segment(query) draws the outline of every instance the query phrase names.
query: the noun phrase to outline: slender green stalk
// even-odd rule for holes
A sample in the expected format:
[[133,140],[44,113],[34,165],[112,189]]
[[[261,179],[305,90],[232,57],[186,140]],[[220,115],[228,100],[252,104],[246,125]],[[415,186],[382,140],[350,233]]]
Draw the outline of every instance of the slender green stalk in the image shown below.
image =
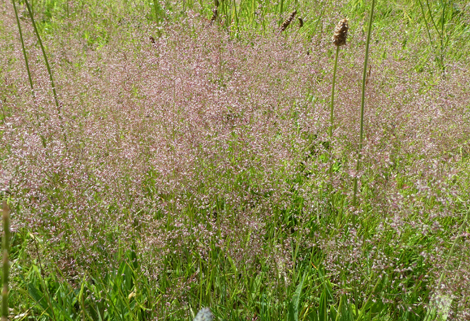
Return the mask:
[[33,85],[32,78],[29,66],[28,58],[26,52],[23,35],[17,9],[16,5],[15,0],[12,0],[13,5],[15,13],[20,38],[22,46],[22,50],[28,75],[28,77],[33,97],[33,100],[35,97],[34,89]]
[[[333,134],[334,120],[334,101],[335,85],[336,81],[337,65],[339,53],[339,46],[337,46],[336,49],[335,60],[334,64],[333,79],[331,96],[330,113],[330,119],[329,136],[330,146],[331,148]],[[333,164],[330,164],[330,181],[332,177],[332,170]]]
[[430,1],[426,0],[426,5],[427,3],[428,10],[430,14],[430,18],[433,24],[433,25],[437,32],[439,36],[440,38],[441,36],[440,31],[435,22],[435,20],[433,16],[431,6],[430,8],[429,2]]
[[334,64],[333,80],[331,97],[330,114],[329,139],[330,163],[329,173],[330,179],[329,191],[331,192],[331,189],[333,185],[333,166],[334,160],[331,153],[332,149],[332,144],[334,124],[334,99],[336,79],[339,51],[340,46],[346,45],[346,43],[348,32],[348,19],[344,18],[336,25],[332,39],[333,43],[336,47],[335,61]]
[[366,50],[363,71],[362,90],[361,107],[360,130],[360,139],[356,169],[356,175],[354,179],[354,187],[353,206],[357,206],[357,188],[358,190],[357,176],[361,168],[361,163],[363,143],[364,122],[365,92],[367,72],[367,68],[369,53],[369,49],[371,34],[375,4],[375,0],[372,0],[372,3],[370,12],[370,16],[366,46]]
[[159,22],[158,21],[159,17],[159,11],[160,13],[158,1],[153,1],[153,5],[155,21]]
[[440,44],[441,48],[440,49],[440,62],[442,71],[445,71],[444,60],[444,53],[445,47],[444,43],[445,29],[445,20],[446,20],[445,16],[447,4],[447,0],[445,3],[444,1],[444,6],[442,11],[441,22]]
[[440,21],[441,25],[441,31],[439,28],[434,18],[431,7],[428,0],[426,0],[426,4],[430,15],[430,19],[439,37],[440,46],[439,53],[438,62],[440,66],[441,69],[444,70],[444,40],[445,32],[444,34],[445,28],[445,14],[446,10],[447,2],[444,2],[442,13]]
[[40,271],[36,266],[33,266],[36,272],[42,288],[43,290],[44,296],[48,304],[48,308],[46,310],[50,309],[51,316],[54,321],[56,320],[54,309],[50,299],[50,295],[49,294],[48,289],[44,280],[44,269],[41,260],[38,242],[38,240],[34,235],[30,233],[30,235],[33,239],[35,244],[37,257],[38,259],[39,267]]
[[29,0],[25,0],[25,3],[27,7],[36,36],[40,45],[45,62],[49,76],[49,77],[51,84],[55,103],[58,110],[60,116],[60,107],[53,78],[52,73],[43,44],[39,33],[36,25],[31,7],[28,1]]
[[432,39],[429,28],[425,13],[424,8],[422,4],[421,0],[418,0],[421,10],[422,14],[424,19],[425,25],[430,42],[431,46],[433,49],[434,51],[434,47]]
[[[17,24],[19,32],[20,39],[22,46],[22,50],[24,59],[29,81],[32,96],[34,102],[36,97],[30,69],[29,67],[29,63],[28,58],[25,47],[23,35],[21,26],[16,5],[15,0],[12,0],[13,5],[15,13]],[[44,146],[45,144],[45,140],[42,134],[40,134],[41,139],[43,143]],[[39,116],[37,110],[36,112],[36,117],[39,122]]]
[[24,0],[27,7],[36,36],[40,45],[47,69],[52,88],[55,104],[57,109],[58,115],[61,125],[60,124],[63,134],[64,138],[64,142],[67,150],[67,138],[63,124],[63,121],[61,113],[61,106],[60,106],[54,82],[52,73],[44,47],[34,19],[34,15],[28,0]]
[[456,237],[447,256],[445,264],[439,279],[437,288],[440,289],[441,287],[442,282],[444,278],[444,274],[446,271],[449,264],[450,258],[454,250],[456,244],[460,237],[461,237],[463,228],[467,225],[469,211],[467,209],[467,212],[464,221],[461,225],[459,229]]
[[252,0],[251,3],[251,26],[254,27],[255,25],[255,10],[256,12],[255,4],[255,0]]
[[3,203],[3,239],[2,245],[3,253],[3,279],[2,302],[2,321],[7,321],[9,312],[8,306],[9,288],[9,259],[10,237],[10,211],[8,205],[5,200]]
[[235,20],[234,18],[236,25],[237,33],[237,37],[238,37],[240,33],[239,26],[239,19],[237,9],[237,4],[235,0],[233,2],[234,13],[233,11],[233,13]]

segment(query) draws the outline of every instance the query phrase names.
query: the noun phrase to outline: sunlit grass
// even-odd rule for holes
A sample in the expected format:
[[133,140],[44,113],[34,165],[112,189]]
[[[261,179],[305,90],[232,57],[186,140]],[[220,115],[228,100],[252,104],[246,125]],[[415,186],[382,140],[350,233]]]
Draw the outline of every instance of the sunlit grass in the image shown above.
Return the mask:
[[[468,14],[460,2],[370,2],[254,1],[174,1],[100,2],[84,0],[79,2],[43,1],[7,3],[1,19],[0,98],[2,109],[0,195],[12,205],[11,265],[9,301],[9,318],[43,320],[193,320],[202,307],[209,307],[217,320],[382,320],[465,319],[470,286],[462,281],[469,271],[468,222],[469,151],[468,44]],[[331,42],[331,34],[339,19],[349,17],[348,49],[339,51]],[[8,286],[8,273],[4,269],[3,280]]]

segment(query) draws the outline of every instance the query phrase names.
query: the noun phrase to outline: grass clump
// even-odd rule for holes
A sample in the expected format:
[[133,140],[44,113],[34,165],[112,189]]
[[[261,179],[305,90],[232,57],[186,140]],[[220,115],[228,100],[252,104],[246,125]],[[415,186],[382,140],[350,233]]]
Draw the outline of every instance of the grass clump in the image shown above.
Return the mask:
[[[467,319],[468,313],[470,250],[468,244],[469,131],[468,56],[457,54],[451,39],[464,43],[467,34],[449,31],[465,29],[464,13],[451,19],[461,27],[442,22],[449,33],[443,60],[428,59],[440,52],[429,47],[429,12],[412,4],[346,2],[310,3],[299,1],[217,1],[107,3],[34,2],[29,14],[25,3],[17,3],[18,19],[13,8],[1,11],[0,97],[2,106],[0,187],[2,199],[9,199],[12,211],[10,263],[10,318],[45,320],[194,320],[201,308],[208,307],[216,320],[380,320]],[[338,46],[331,45],[331,31],[343,16],[348,16],[348,45],[338,65]],[[337,44],[345,43],[345,21],[337,28]],[[54,77],[56,96],[51,90],[51,74],[43,61],[45,54]],[[296,16],[304,21],[301,29],[291,27]],[[27,15],[34,15],[36,27]]]

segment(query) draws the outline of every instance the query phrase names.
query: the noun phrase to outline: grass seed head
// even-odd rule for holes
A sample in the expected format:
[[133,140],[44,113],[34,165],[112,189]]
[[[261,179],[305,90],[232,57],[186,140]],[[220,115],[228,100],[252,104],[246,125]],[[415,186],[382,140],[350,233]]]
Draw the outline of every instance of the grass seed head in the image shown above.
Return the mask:
[[284,21],[281,27],[281,32],[285,30],[291,23],[295,17],[297,13],[297,11],[295,10],[290,14],[289,18]]
[[218,7],[216,7],[218,6],[214,7],[212,11],[213,11],[213,14],[210,21],[211,21],[212,24],[217,18],[218,16]]
[[346,44],[346,41],[349,27],[348,26],[348,19],[344,17],[337,25],[334,31],[334,34],[332,38],[333,41],[336,46],[341,46]]

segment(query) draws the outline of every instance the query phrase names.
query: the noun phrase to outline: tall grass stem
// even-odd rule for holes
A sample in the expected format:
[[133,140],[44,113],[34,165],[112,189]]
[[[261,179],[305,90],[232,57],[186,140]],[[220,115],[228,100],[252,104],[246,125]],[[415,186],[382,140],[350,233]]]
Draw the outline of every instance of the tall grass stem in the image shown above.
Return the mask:
[[[336,46],[336,50],[334,66],[333,77],[332,90],[331,94],[330,115],[329,139],[329,143],[330,151],[331,151],[333,132],[334,122],[334,103],[335,85],[336,81],[337,65],[339,53],[339,46]],[[330,183],[332,183],[333,161],[332,156],[330,160],[331,162],[329,171],[330,177]]]
[[59,113],[60,115],[60,107],[57,95],[55,86],[51,69],[47,57],[44,46],[41,39],[39,32],[36,25],[31,7],[28,1],[29,0],[25,0],[25,3],[27,7],[35,33],[36,35],[41,48],[42,53],[44,58],[52,88],[55,103]]
[[426,29],[428,37],[429,37],[430,43],[433,50],[434,52],[434,46],[432,38],[430,32],[427,19],[426,20],[426,16],[423,5],[421,1],[422,0],[418,0],[421,10],[425,24]]
[[360,118],[360,140],[358,153],[358,157],[356,167],[356,172],[354,180],[354,185],[353,206],[357,205],[358,178],[361,167],[361,163],[363,144],[364,122],[365,98],[365,94],[367,73],[367,69],[369,53],[369,49],[371,34],[375,4],[375,0],[372,0],[372,3],[370,11],[370,16],[368,30],[366,45],[366,49],[363,69],[362,90]]
[[52,73],[45,50],[44,46],[41,39],[39,32],[36,25],[31,7],[28,0],[24,0],[27,7],[35,33],[39,42],[46,66],[48,72],[51,85],[53,93],[54,99],[58,114],[59,120],[60,120],[63,133],[65,146],[67,147],[67,137],[63,125],[63,121],[61,113],[61,109],[60,106]]
[[22,46],[22,50],[28,75],[28,77],[33,97],[33,100],[35,97],[34,88],[32,80],[32,78],[29,66],[28,58],[26,52],[23,35],[17,9],[16,5],[15,0],[12,0],[12,2],[14,9],[18,28],[20,39]]
[[8,205],[5,200],[3,203],[3,234],[2,241],[3,258],[2,262],[3,266],[3,274],[2,305],[2,321],[8,320],[9,308],[8,310],[9,287],[9,259],[10,237],[10,210]]

